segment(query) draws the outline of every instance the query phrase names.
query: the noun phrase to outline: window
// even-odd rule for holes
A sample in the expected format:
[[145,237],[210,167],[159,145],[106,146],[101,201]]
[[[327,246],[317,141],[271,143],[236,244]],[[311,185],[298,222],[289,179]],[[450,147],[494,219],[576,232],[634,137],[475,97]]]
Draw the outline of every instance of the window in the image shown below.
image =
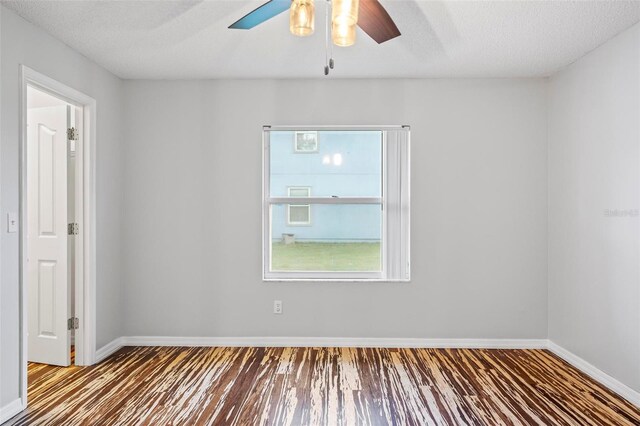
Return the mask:
[[294,146],[294,151],[297,153],[314,153],[318,151],[318,135],[316,131],[295,131]]
[[[410,280],[409,244],[409,129],[405,127],[382,127],[324,128],[264,127],[263,224],[263,280],[321,280],[406,281]],[[304,151],[311,155],[295,155]]]
[[[287,223],[291,226],[311,225],[311,206],[308,204],[289,204],[287,207]],[[310,197],[311,193],[311,187],[288,187],[288,197]]]

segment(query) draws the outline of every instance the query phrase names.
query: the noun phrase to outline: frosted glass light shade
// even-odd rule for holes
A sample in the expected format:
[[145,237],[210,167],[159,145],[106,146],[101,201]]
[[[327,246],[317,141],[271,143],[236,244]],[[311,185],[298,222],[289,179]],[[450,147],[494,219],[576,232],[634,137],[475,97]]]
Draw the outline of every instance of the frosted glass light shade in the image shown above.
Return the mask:
[[350,46],[354,44],[356,39],[356,24],[350,25],[338,25],[332,24],[332,40],[335,45],[342,47],[346,47]]
[[358,20],[359,0],[332,0],[332,25],[349,26],[357,25]]
[[313,0],[293,0],[290,9],[290,30],[293,35],[300,36],[308,36],[314,33],[314,4]]

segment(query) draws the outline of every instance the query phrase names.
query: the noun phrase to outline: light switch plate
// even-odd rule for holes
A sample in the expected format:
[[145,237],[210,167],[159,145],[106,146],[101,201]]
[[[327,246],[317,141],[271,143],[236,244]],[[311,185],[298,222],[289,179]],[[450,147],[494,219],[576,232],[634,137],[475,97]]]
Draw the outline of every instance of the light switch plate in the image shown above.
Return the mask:
[[18,231],[19,224],[18,219],[18,214],[15,212],[11,212],[7,213],[7,232],[10,233],[17,233]]

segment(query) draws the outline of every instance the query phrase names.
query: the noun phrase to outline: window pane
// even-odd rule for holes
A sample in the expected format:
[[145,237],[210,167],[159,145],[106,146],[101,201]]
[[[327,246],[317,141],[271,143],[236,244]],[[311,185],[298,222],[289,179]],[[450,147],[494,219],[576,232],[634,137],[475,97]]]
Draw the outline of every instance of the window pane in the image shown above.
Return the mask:
[[289,188],[289,194],[287,194],[291,197],[309,197],[310,195],[310,188],[297,188],[291,187],[293,188]]
[[[270,196],[275,197],[303,195],[288,195],[288,187],[311,187],[314,196],[347,196],[380,197],[382,176],[382,131],[320,131],[314,132],[270,131]],[[316,141],[310,136],[301,143],[302,138],[305,133],[313,133]],[[304,146],[307,147],[303,153],[299,148]]]
[[289,224],[291,225],[310,224],[310,205],[288,205],[289,213]]
[[[300,205],[272,205],[271,210],[271,271],[302,271],[325,272],[330,271],[375,272],[381,271],[381,243],[382,213],[380,205],[313,204],[304,206]],[[295,226],[290,223],[294,219],[302,221],[308,218],[310,223],[306,226]]]
[[317,132],[313,131],[306,132],[295,132],[295,150],[301,152],[312,152],[317,151],[318,147],[318,137]]

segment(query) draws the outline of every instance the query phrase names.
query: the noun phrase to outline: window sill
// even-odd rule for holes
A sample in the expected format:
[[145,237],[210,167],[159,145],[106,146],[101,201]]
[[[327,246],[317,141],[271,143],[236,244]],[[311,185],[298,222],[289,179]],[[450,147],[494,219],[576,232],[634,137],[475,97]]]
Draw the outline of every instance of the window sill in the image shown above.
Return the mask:
[[411,279],[394,280],[379,278],[264,278],[261,280],[265,283],[284,282],[320,282],[318,283],[327,282],[344,282],[342,283],[351,282],[374,283],[410,283]]

